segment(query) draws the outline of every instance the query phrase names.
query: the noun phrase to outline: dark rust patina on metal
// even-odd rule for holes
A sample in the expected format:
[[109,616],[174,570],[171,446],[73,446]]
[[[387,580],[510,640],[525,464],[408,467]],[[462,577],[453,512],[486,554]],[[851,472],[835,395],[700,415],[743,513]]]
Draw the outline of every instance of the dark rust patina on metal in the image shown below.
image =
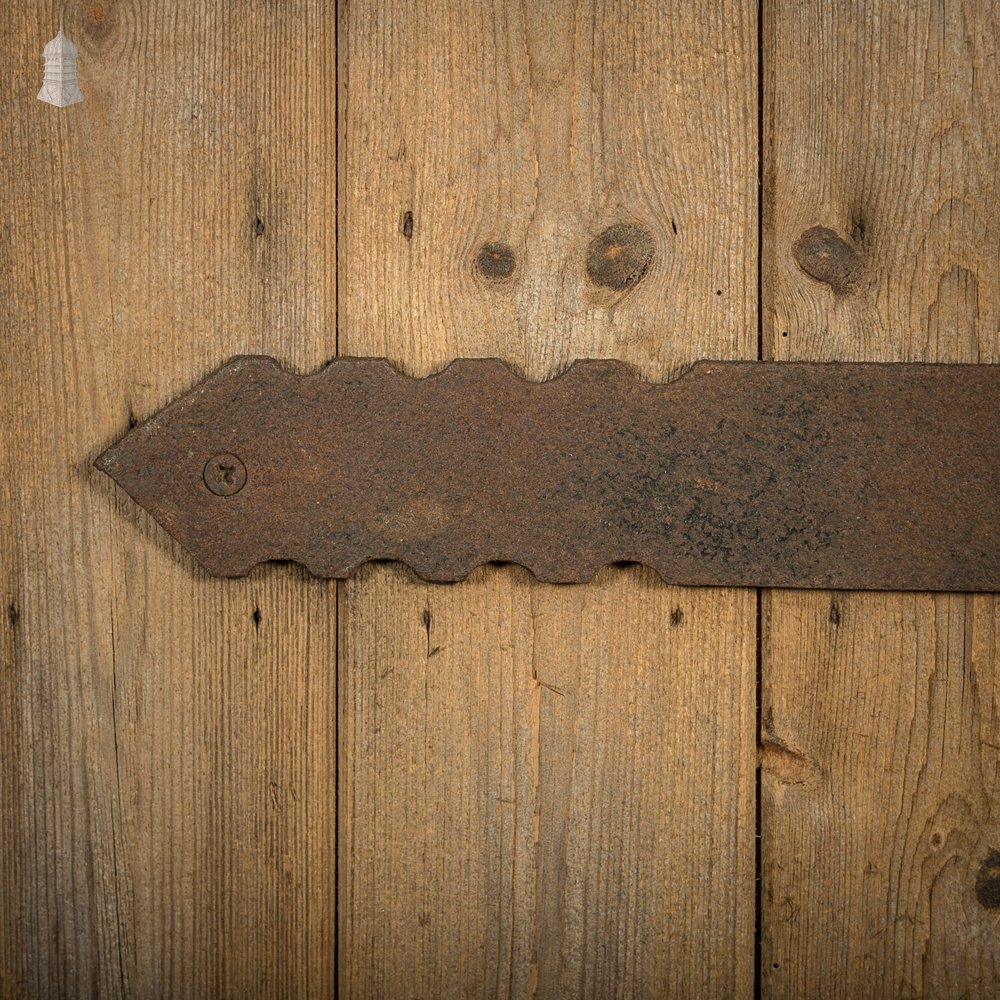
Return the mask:
[[544,581],[587,581],[608,562],[633,561],[649,565],[670,582],[689,584],[881,589],[1000,590],[1000,366],[700,362],[670,384],[647,383],[618,361],[580,361],[551,382],[529,383],[495,360],[460,360],[426,380],[406,378],[381,359],[341,358],[309,377],[290,374],[268,357],[237,358],[104,453],[96,462],[215,575],[242,576],[259,562],[290,558],[322,577],[344,577],[367,559],[400,560],[427,580],[459,580],[484,561],[520,562]]

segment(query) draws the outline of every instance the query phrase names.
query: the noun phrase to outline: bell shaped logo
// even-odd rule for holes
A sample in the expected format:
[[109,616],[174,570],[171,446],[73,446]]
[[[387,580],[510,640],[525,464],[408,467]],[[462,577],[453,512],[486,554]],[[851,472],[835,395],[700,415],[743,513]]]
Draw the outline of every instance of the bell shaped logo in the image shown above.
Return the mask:
[[64,35],[61,25],[59,32],[44,48],[45,71],[42,87],[37,95],[38,99],[59,107],[63,107],[81,102],[83,98],[77,79],[77,47]]

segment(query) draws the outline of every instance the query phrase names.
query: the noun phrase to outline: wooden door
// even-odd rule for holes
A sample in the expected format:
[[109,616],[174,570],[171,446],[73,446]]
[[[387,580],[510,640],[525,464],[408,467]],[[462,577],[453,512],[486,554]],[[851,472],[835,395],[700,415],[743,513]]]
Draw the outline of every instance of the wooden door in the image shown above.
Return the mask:
[[[643,0],[631,4],[402,2],[39,2],[2,7],[1,325],[0,625],[0,996],[341,997],[989,997],[1000,991],[1000,613],[993,596],[786,592],[672,587],[641,566],[609,566],[587,586],[542,586],[519,566],[482,566],[460,585],[426,585],[402,565],[370,564],[339,586],[289,564],[259,567],[243,580],[214,580],[90,463],[103,448],[236,353],[267,353],[303,373],[338,355],[381,355],[418,377],[459,356],[497,356],[531,379],[551,378],[577,357],[621,357],[648,379],[666,379],[696,357],[1000,361],[1000,211],[997,207],[1000,16],[987,0],[853,3]],[[42,48],[61,18],[79,49],[83,104],[60,110],[38,101]],[[818,226],[848,266],[823,271],[803,255]],[[599,240],[607,232],[633,268],[608,267]]]

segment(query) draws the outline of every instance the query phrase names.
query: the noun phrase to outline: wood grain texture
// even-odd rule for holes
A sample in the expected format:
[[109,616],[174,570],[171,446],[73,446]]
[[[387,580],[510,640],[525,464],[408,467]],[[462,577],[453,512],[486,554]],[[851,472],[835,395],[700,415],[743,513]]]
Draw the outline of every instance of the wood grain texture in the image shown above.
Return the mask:
[[[762,983],[764,996],[988,997],[1000,991],[1000,910],[982,904],[976,881],[990,883],[990,852],[999,848],[1000,602],[992,596],[776,593],[763,596]],[[781,1],[765,7],[764,355],[768,358],[906,360],[996,363],[1000,358],[1000,132],[998,126],[1000,18],[990,3],[802,4]]]
[[321,3],[219,5],[189,0],[181,3],[67,3],[62,10],[67,34],[78,44],[84,103],[62,111],[37,101],[43,43],[57,30],[60,11],[50,3],[5,5],[2,13],[4,178],[0,188],[2,274],[4,530],[0,543],[4,614],[0,696],[4,760],[0,993],[5,996],[322,996],[333,992],[336,605],[333,589],[290,567],[269,568],[239,582],[212,579],[89,464],[111,441],[234,353],[261,351],[308,370],[334,354],[334,22]]
[[[755,600],[753,591],[679,591],[637,568],[608,568],[586,587],[542,587],[517,568],[484,567],[459,586],[424,585],[399,566],[370,566],[342,586],[340,602],[340,986],[344,996],[748,996],[752,986]],[[656,379],[697,356],[756,357],[756,23],[749,3],[515,4],[431,2],[344,6],[339,30],[341,123],[339,261],[340,352],[387,356],[411,374],[426,375],[457,355],[501,356],[530,378],[550,377],[576,357],[619,357]]]

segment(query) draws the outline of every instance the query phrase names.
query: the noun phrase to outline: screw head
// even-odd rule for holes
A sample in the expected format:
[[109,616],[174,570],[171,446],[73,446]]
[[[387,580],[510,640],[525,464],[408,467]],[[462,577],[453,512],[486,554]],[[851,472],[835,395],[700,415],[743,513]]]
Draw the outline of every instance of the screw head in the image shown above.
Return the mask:
[[230,453],[221,453],[216,455],[207,462],[204,468],[203,476],[206,487],[214,494],[220,496],[230,496],[239,492],[245,485],[247,478],[247,472],[245,466],[240,458]]

